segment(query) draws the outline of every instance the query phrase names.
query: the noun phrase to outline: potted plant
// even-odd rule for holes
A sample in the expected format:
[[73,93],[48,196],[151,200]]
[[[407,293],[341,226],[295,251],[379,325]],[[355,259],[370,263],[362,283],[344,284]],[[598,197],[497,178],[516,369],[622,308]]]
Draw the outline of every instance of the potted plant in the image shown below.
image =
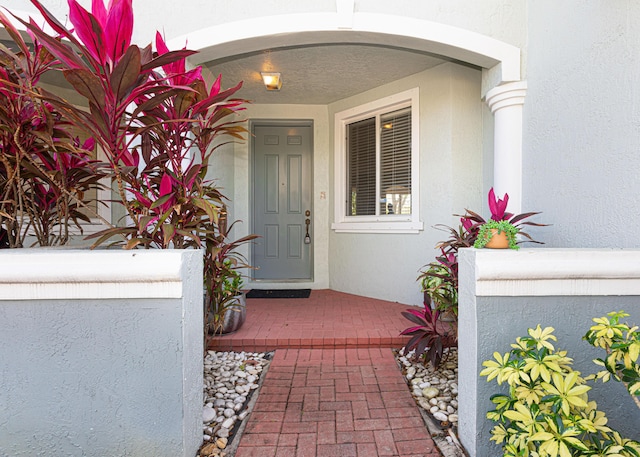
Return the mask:
[[235,332],[242,326],[246,318],[246,294],[242,289],[244,282],[242,276],[237,270],[230,259],[224,260],[224,267],[215,282],[213,292],[212,308],[208,315],[209,325],[209,334],[226,334]]
[[519,249],[516,237],[518,229],[506,220],[497,221],[492,219],[480,226],[477,238],[474,244],[474,248],[481,248],[504,249],[508,248],[513,249]]
[[[476,248],[502,248],[519,249],[518,242],[516,236],[520,232],[532,242],[539,243],[532,239],[529,235],[521,231],[518,225],[522,220],[538,213],[527,213],[515,216],[511,213],[506,212],[509,197],[506,193],[503,199],[497,198],[492,187],[488,195],[488,203],[491,214],[490,221],[485,221],[474,213],[467,211],[467,213],[471,213],[472,217],[467,217],[466,223],[471,228],[475,229],[475,240],[473,246]],[[545,224],[538,224],[527,221],[521,223],[524,225],[536,225],[540,226]]]
[[447,321],[455,321],[457,317],[458,292],[457,263],[454,259],[453,254],[448,256],[444,254],[436,258],[436,261],[430,263],[427,269],[422,272],[418,278],[420,282],[422,291],[425,295],[425,302],[429,301],[434,304],[434,308],[441,312],[442,320]]
[[[503,199],[496,199],[493,187],[488,194],[489,207],[493,217],[488,221],[473,211],[466,209],[464,215],[460,215],[460,224],[458,229],[444,225],[435,225],[438,229],[448,232],[450,236],[447,240],[440,242],[436,247],[441,250],[435,261],[424,266],[417,278],[425,295],[425,301],[429,300],[437,310],[441,311],[440,316],[457,319],[458,307],[458,249],[474,246],[482,232],[490,230],[495,227],[501,228],[504,233],[509,232],[513,233],[514,229],[520,236],[526,238],[525,242],[543,244],[533,239],[529,234],[523,231],[523,226],[546,226],[543,224],[524,220],[540,213],[530,212],[516,215],[505,212],[508,201],[508,195]],[[509,224],[515,229],[508,228]]]
[[230,333],[238,330],[245,321],[246,313],[246,296],[242,288],[244,283],[240,269],[250,268],[243,255],[238,252],[238,248],[256,238],[258,236],[251,234],[232,241],[230,239],[230,233],[233,227],[238,221],[228,225],[227,220],[228,215],[226,206],[222,206],[218,223],[212,227],[206,238],[204,261],[204,300],[205,344],[208,348],[210,338],[216,335]]

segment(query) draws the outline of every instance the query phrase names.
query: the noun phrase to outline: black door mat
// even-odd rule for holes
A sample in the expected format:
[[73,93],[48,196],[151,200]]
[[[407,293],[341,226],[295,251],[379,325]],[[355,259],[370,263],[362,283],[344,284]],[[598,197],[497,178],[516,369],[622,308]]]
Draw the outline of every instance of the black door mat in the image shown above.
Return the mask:
[[252,289],[246,294],[247,298],[274,298],[278,299],[297,298],[309,298],[311,289]]

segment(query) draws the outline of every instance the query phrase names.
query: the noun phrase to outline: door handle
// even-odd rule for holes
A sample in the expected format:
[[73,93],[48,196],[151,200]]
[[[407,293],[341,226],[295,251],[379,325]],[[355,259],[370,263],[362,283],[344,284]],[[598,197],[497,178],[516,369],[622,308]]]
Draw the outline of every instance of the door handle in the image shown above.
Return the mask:
[[[310,244],[311,242],[309,231],[310,222],[311,222],[309,218],[308,217],[305,219],[306,231],[304,242],[306,244]],[[309,215],[309,211],[307,211],[306,214]]]

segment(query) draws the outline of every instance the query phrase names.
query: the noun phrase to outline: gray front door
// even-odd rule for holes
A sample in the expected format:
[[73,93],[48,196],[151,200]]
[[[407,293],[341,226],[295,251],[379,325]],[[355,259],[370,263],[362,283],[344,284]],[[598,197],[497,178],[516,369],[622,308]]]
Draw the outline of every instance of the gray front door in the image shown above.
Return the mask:
[[311,122],[286,124],[278,123],[257,122],[252,125],[253,143],[252,168],[253,184],[253,209],[252,213],[253,233],[260,235],[252,249],[252,265],[257,268],[253,273],[254,280],[312,280],[313,213],[312,208],[312,126]]

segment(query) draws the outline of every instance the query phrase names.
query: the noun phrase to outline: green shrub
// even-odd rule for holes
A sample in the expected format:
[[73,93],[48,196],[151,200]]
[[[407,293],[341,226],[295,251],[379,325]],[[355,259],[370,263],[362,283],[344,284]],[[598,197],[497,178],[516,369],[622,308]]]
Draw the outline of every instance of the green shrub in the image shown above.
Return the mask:
[[494,360],[485,361],[480,376],[486,376],[488,381],[496,380],[498,384],[506,383],[509,387],[508,394],[498,394],[490,397],[496,408],[486,414],[489,419],[497,423],[491,433],[491,440],[502,445],[504,457],[528,457],[615,456],[640,457],[640,443],[623,437],[617,432],[608,427],[606,415],[597,409],[596,403],[587,399],[590,388],[580,373],[572,369],[572,359],[568,357],[566,351],[556,350],[551,342],[556,340],[553,327],[541,328],[539,324],[536,329],[529,329],[527,337],[517,338],[510,352],[504,354],[494,353]]
[[606,383],[612,378],[623,383],[640,409],[640,365],[637,361],[640,357],[640,333],[637,326],[631,327],[624,323],[619,322],[620,318],[629,317],[627,313],[620,311],[610,313],[605,317],[592,319],[595,323],[583,338],[593,346],[605,349],[608,356],[604,359],[597,359],[593,362],[606,369],[588,377],[585,379],[599,379]]

